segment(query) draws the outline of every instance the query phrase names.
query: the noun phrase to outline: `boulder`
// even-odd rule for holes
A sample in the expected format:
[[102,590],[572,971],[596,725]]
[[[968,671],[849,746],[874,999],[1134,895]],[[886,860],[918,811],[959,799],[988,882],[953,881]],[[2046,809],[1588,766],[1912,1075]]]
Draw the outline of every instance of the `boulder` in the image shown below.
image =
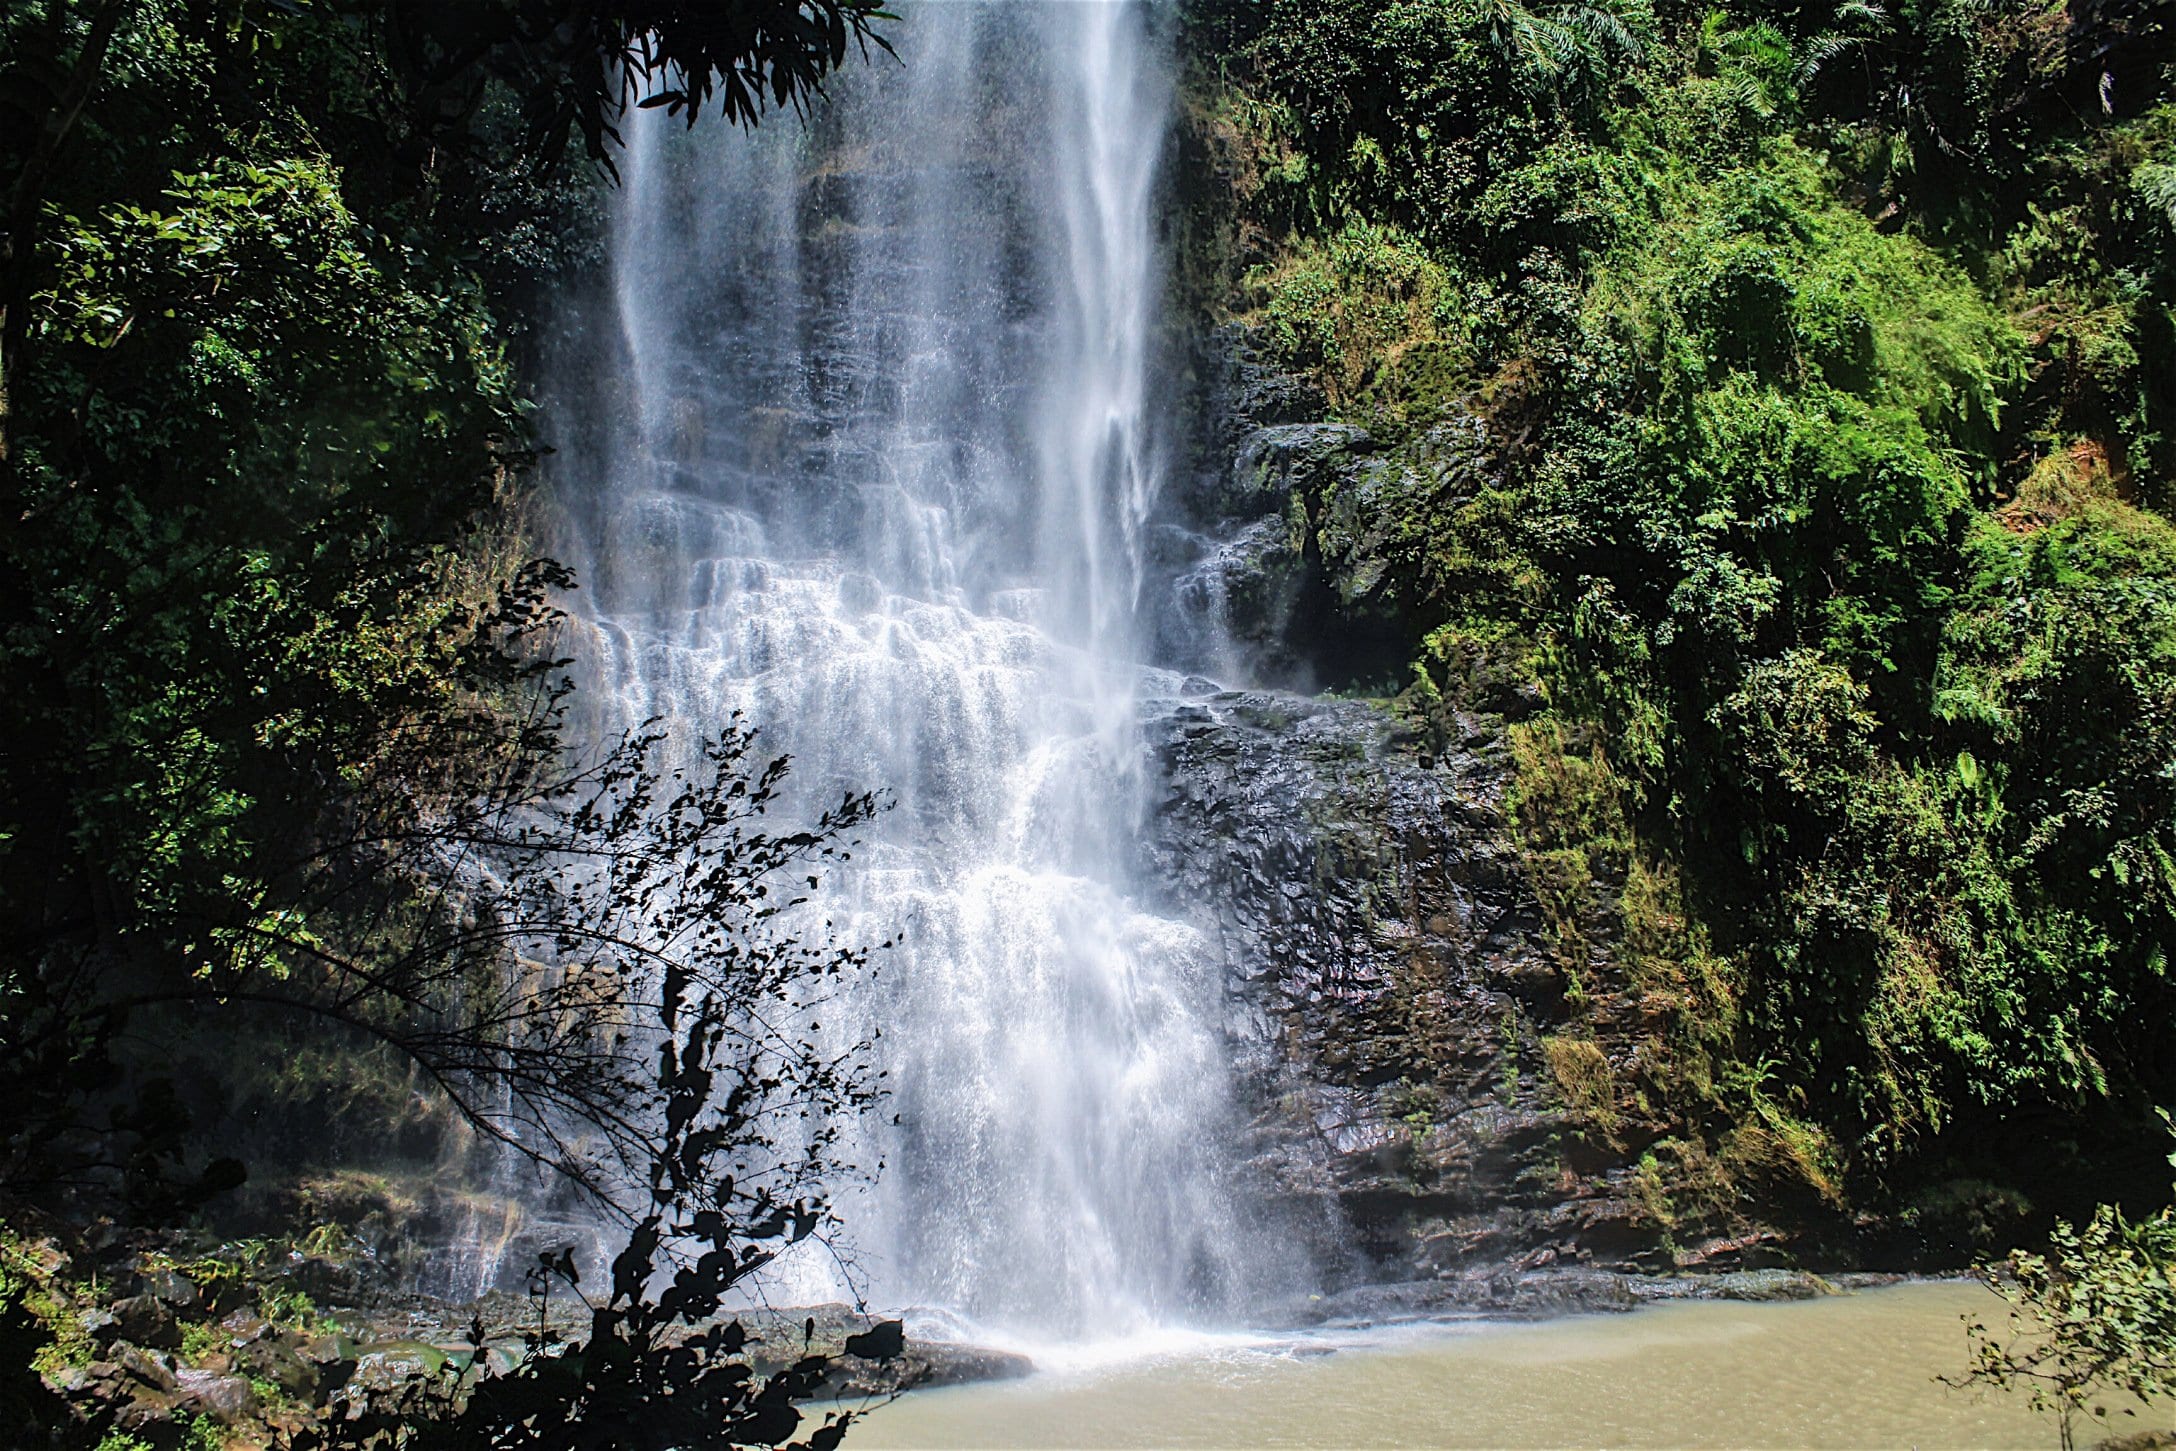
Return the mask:
[[256,1394],[248,1382],[242,1378],[201,1369],[182,1369],[176,1373],[176,1384],[171,1399],[172,1409],[211,1419],[231,1427],[249,1419],[257,1404]]
[[177,1384],[176,1374],[170,1357],[154,1354],[132,1344],[120,1344],[113,1348],[109,1363],[92,1365],[91,1370],[93,1375],[165,1392],[172,1391]]
[[178,1350],[182,1345],[181,1323],[166,1302],[150,1294],[143,1294],[114,1302],[109,1310],[114,1321],[109,1337],[158,1350]]
[[261,1314],[250,1308],[238,1308],[222,1318],[219,1323],[221,1330],[229,1336],[233,1344],[240,1346],[277,1334],[276,1330]]
[[122,1433],[133,1433],[171,1422],[176,1409],[176,1403],[172,1395],[140,1386],[131,1386],[118,1397],[105,1401],[105,1405],[112,1408],[113,1424]]
[[197,1309],[203,1304],[199,1287],[187,1277],[169,1268],[156,1268],[142,1274],[142,1293],[159,1301],[176,1311],[185,1312]]
[[251,1341],[237,1350],[234,1358],[237,1366],[252,1378],[271,1382],[297,1400],[309,1400],[322,1382],[317,1367],[301,1355],[285,1337],[271,1336]]

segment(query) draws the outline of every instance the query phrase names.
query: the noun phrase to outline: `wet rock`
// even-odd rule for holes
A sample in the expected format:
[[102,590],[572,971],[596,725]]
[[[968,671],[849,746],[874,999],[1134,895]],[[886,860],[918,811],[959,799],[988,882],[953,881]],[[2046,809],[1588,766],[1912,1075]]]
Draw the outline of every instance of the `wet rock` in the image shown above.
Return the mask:
[[[114,1347],[109,1361],[116,1378],[163,1392],[174,1390],[177,1383],[170,1357],[154,1354],[132,1344],[121,1344]],[[101,1366],[93,1365],[93,1375],[102,1374]]]
[[176,1402],[170,1395],[140,1386],[134,1386],[106,1404],[112,1407],[113,1425],[123,1433],[135,1433],[170,1422],[176,1409]]
[[114,1315],[104,1309],[92,1308],[81,1313],[79,1323],[84,1333],[91,1343],[102,1349],[123,1336],[118,1322]]
[[738,1317],[750,1336],[750,1357],[759,1372],[766,1373],[793,1362],[805,1351],[835,1357],[830,1383],[845,1395],[882,1395],[909,1386],[928,1387],[1022,1377],[1032,1372],[1033,1364],[1026,1356],[981,1346],[907,1336],[897,1355],[881,1361],[844,1353],[849,1338],[868,1330],[871,1318],[841,1303],[777,1311],[747,1312]]
[[1645,1304],[1695,1300],[1776,1303],[1816,1299],[1901,1283],[1904,1275],[1852,1273],[1824,1276],[1801,1270],[1767,1270],[1657,1275],[1619,1272],[1575,1265],[1479,1269],[1438,1278],[1356,1286],[1315,1298],[1290,1314],[1289,1324],[1356,1326],[1420,1319],[1466,1316],[1541,1318],[1570,1314],[1629,1311]]
[[1687,1299],[1774,1302],[1810,1300],[1844,1293],[1853,1286],[1801,1270],[1765,1269],[1721,1273],[1633,1277],[1630,1282],[1632,1293],[1643,1302]]
[[231,1312],[219,1321],[219,1326],[237,1346],[244,1345],[277,1333],[274,1327],[260,1314],[248,1308],[241,1308]]
[[1609,1175],[1576,1171],[1561,1158],[1569,1129],[1539,1042],[1563,1013],[1560,980],[1502,803],[1509,774],[1497,723],[1474,717],[1446,740],[1424,740],[1381,705],[1250,690],[1153,704],[1143,728],[1156,766],[1149,862],[1161,909],[1188,918],[1223,949],[1237,1086],[1250,1112],[1246,1162],[1259,1187],[1291,1208],[1330,1279],[1400,1280],[1560,1262],[1630,1269],[1653,1245],[1653,1228]]
[[292,1353],[308,1370],[319,1396],[328,1396],[345,1388],[353,1381],[358,1365],[353,1346],[334,1335],[318,1335],[301,1338],[289,1347]]
[[228,1426],[237,1425],[250,1417],[257,1404],[255,1392],[245,1379],[201,1369],[184,1369],[177,1372],[171,1403],[173,1409],[194,1415],[208,1417]]
[[1284,424],[1256,429],[1241,442],[1219,512],[1228,516],[1283,515],[1294,496],[1334,492],[1337,481],[1373,452],[1374,442],[1364,429],[1345,424],[1316,422]]
[[170,1269],[161,1268],[148,1271],[142,1276],[143,1286],[142,1293],[156,1299],[174,1310],[185,1312],[200,1308],[203,1299],[197,1285],[187,1277]]
[[1314,1299],[1294,1318],[1298,1324],[1351,1327],[1436,1318],[1475,1317],[1534,1319],[1570,1314],[1630,1311],[1639,1304],[1626,1276],[1609,1272],[1572,1268],[1559,1270],[1507,1271],[1355,1287]]
[[1241,455],[1247,435],[1264,426],[1300,424],[1323,417],[1326,402],[1311,382],[1285,372],[1262,357],[1245,327],[1231,324],[1198,338],[1194,367],[1198,380],[1198,403],[1186,410],[1197,422],[1191,462],[1180,481],[1180,503],[1198,518],[1229,517],[1233,460]]
[[877,1362],[843,1354],[834,1363],[829,1384],[843,1396],[881,1396],[903,1387],[924,1388],[1025,1377],[1033,1372],[1033,1364],[1026,1356],[990,1348],[916,1340],[895,1361]]
[[[300,1400],[309,1400],[318,1389],[321,1379],[316,1366],[301,1355],[296,1347],[280,1336],[260,1338],[245,1345],[233,1357],[234,1366],[250,1377],[271,1382],[291,1397]],[[210,1369],[208,1358],[203,1364]]]
[[1384,602],[1409,594],[1429,548],[1437,543],[1441,523],[1500,477],[1496,447],[1485,421],[1472,413],[1459,413],[1391,453],[1378,455],[1357,447],[1338,451],[1318,449],[1304,465],[1287,472],[1305,505],[1326,570],[1339,598],[1349,605]]
[[1022,1378],[1034,1372],[1033,1362],[1025,1355],[984,1347],[917,1341],[917,1346],[929,1368],[928,1384],[950,1384]]
[[2176,1451],[2176,1431],[2158,1430],[2143,1430],[2105,1439],[2096,1444],[2095,1451]]
[[299,1338],[293,1348],[296,1355],[309,1364],[321,1367],[345,1360],[353,1359],[352,1347],[344,1343],[342,1337],[332,1334],[318,1334]]
[[161,1350],[177,1350],[182,1342],[180,1322],[165,1302],[152,1295],[144,1294],[117,1301],[110,1308],[113,1324],[110,1338],[129,1341],[136,1345]]
[[295,1263],[282,1277],[285,1283],[319,1303],[353,1303],[362,1296],[367,1287],[364,1267],[351,1263],[313,1256]]
[[1176,635],[1178,656],[1231,668],[1235,652],[1253,673],[1281,677],[1296,675],[1302,665],[1293,647],[1294,616],[1308,594],[1312,571],[1282,517],[1267,517],[1241,527],[1226,536],[1195,541],[1196,556],[1174,577],[1168,635]]

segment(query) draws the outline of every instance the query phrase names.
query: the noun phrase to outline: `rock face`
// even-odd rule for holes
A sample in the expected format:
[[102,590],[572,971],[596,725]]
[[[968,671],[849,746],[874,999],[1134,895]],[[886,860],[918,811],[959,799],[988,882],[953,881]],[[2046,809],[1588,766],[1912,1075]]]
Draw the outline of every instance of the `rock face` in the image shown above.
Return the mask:
[[1334,1280],[1450,1275],[1486,1265],[1622,1264],[1646,1243],[1614,1189],[1566,1160],[1566,1124],[1537,1044],[1558,991],[1532,896],[1502,813],[1506,771],[1491,723],[1477,719],[1462,745],[1430,752],[1377,705],[1263,692],[1226,692],[1165,703],[1146,724],[1161,786],[1155,801],[1152,869],[1172,911],[1188,911],[1224,945],[1237,1068],[1253,1114],[1251,1164],[1277,1197],[1311,1207],[1300,1219],[1321,1227],[1317,1253]]
[[[1299,1209],[1330,1283],[1460,1280],[1422,1299],[1552,1301],[1562,1289],[1477,1289],[1474,1274],[1638,1264],[1654,1237],[1620,1189],[1625,1167],[1584,1151],[1539,1046],[1561,1015],[1561,988],[1503,802],[1509,778],[1501,714],[1459,714],[1423,735],[1379,703],[1266,689],[1222,690],[1197,677],[1147,706],[1144,724],[1155,772],[1149,870],[1169,911],[1188,914],[1224,947],[1235,1061],[1252,1122],[1251,1166],[1275,1198]],[[1196,369],[1209,380],[1207,420],[1167,527],[1194,552],[1168,562],[1172,587],[1161,636],[1191,645],[1165,659],[1202,675],[1306,687],[1369,647],[1400,563],[1386,495],[1470,490],[1486,460],[1473,420],[1450,420],[1393,465],[1361,429],[1292,417],[1296,390],[1265,381],[1257,364],[1227,356]],[[1426,467],[1428,480],[1392,474]]]

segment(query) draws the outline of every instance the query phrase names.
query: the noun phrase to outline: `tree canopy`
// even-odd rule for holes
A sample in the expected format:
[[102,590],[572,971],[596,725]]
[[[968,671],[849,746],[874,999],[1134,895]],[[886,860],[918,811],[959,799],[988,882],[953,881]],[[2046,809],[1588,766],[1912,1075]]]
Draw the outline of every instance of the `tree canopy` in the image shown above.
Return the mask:
[[[777,1004],[809,1005],[866,969],[863,953],[794,911],[875,804],[861,795],[792,830],[763,823],[783,771],[736,722],[694,763],[668,764],[648,732],[586,748],[569,731],[558,604],[574,578],[537,552],[528,527],[529,408],[521,383],[522,314],[544,287],[595,260],[598,200],[627,111],[641,104],[740,125],[805,106],[837,66],[886,51],[876,0],[726,0],[722,3],[371,4],[329,0],[31,0],[0,18],[0,649],[0,1098],[0,1210],[170,1223],[244,1180],[296,1169],[357,1141],[349,1117],[396,1123],[417,1086],[500,1149],[569,1176],[646,1243],[591,1336],[590,1376],[528,1386],[564,1425],[573,1398],[702,1385],[720,1428],[789,1440],[815,1372],[751,1381],[738,1346],[666,1349],[717,1297],[649,1298],[684,1254],[715,1290],[824,1221],[812,1180],[832,1137],[778,1133],[779,1103],[845,1113],[872,1096],[855,1052],[818,1048]],[[763,1171],[709,1172],[734,1156],[763,1158]]]

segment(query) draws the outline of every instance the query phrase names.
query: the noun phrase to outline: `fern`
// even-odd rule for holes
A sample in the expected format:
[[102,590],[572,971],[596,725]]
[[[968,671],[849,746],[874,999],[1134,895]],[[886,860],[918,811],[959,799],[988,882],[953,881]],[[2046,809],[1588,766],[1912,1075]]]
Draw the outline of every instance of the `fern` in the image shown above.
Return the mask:
[[2130,179],[2133,190],[2151,207],[2162,215],[2171,227],[2176,227],[2176,164],[2165,162],[2148,162],[2140,165],[2133,171]]

